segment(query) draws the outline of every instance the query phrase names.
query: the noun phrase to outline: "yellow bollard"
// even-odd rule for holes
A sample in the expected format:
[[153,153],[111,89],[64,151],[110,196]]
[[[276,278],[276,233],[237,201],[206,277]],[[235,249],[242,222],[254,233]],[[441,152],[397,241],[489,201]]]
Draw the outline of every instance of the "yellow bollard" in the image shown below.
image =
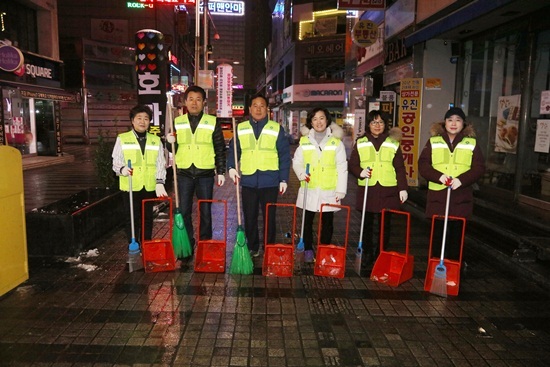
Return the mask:
[[0,145],[0,171],[2,176],[0,183],[0,296],[8,292],[28,279],[28,266],[25,213],[24,210],[24,192],[22,162],[21,154],[17,149],[7,146]]

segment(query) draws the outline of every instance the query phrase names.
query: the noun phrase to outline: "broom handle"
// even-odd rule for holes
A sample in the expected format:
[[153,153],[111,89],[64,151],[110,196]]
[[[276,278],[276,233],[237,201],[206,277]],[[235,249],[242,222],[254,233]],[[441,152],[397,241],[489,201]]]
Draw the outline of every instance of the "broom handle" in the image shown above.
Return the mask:
[[[176,161],[175,157],[176,153],[175,147],[175,143],[171,143],[171,147],[173,159],[172,170],[173,168],[173,173],[174,189],[176,205],[176,210],[180,209],[179,208],[179,194],[177,180],[177,176]],[[172,117],[170,116],[171,126],[170,124],[171,129],[171,133],[174,133],[175,129],[174,125],[174,121]],[[172,107],[170,101],[168,104],[170,110],[170,114],[171,114]]]
[[[239,173],[239,167],[237,153],[237,145],[236,140],[237,134],[235,118],[233,116],[232,120],[233,134],[234,159],[236,172]],[[239,184],[239,180],[237,177],[237,180],[235,184],[236,188],[237,206],[238,225],[241,226],[241,204],[240,197]]]
[[[132,181],[132,177],[131,173],[128,177],[129,183],[129,198],[130,210],[132,239],[135,240],[135,229],[134,218],[133,197]],[[131,160],[128,160],[128,168],[131,169]]]
[[450,198],[451,191],[451,187],[450,185],[447,189],[447,194],[445,210],[444,224],[443,233],[442,245],[441,250],[440,261],[443,262],[444,260],[444,255],[446,240],[447,228],[449,212]]
[[[361,224],[359,241],[358,246],[358,248],[362,250],[362,245],[363,235],[364,225],[367,197],[368,189],[369,177],[365,178],[365,189],[363,201],[362,212]],[[370,170],[369,166],[366,168]]]
[[[301,228],[300,239],[303,240],[304,228],[305,217],[307,200],[308,182],[307,180],[305,183],[304,192],[303,207]],[[309,175],[309,169],[310,165],[308,162],[306,165],[306,175]]]

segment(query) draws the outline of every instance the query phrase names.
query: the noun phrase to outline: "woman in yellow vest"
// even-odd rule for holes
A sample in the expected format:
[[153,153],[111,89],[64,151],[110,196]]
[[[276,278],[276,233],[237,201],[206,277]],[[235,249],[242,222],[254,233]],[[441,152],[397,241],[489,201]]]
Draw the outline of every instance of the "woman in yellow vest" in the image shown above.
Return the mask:
[[[408,198],[407,190],[408,186],[403,156],[400,147],[402,134],[400,129],[396,127],[389,129],[382,112],[378,110],[373,110],[368,113],[365,124],[365,134],[358,139],[351,152],[349,163],[350,172],[358,179],[358,187],[356,199],[356,209],[362,212],[366,180],[368,176],[368,186],[365,219],[363,230],[363,266],[367,267],[377,258],[379,251],[379,235],[381,212],[383,208],[397,210]],[[384,237],[384,244],[387,244],[389,238],[391,225],[391,216],[387,216],[385,220]]]
[[[433,215],[444,215],[447,195],[446,188],[450,185],[452,191],[450,196],[449,215],[459,217],[469,218],[473,210],[473,186],[483,175],[485,171],[485,162],[480,146],[476,143],[474,127],[466,122],[466,117],[462,109],[454,107],[445,112],[445,122],[433,124],[430,131],[431,137],[426,144],[419,158],[418,167],[420,175],[428,181],[428,187],[426,211],[426,217],[431,219]],[[447,229],[446,253],[445,258],[456,260],[460,257],[460,240],[462,236],[462,226],[460,221],[449,221]],[[432,256],[440,256],[443,230],[443,221],[436,221],[432,251]]]
[[[112,168],[119,178],[120,190],[129,192],[129,181],[128,176],[132,175],[132,184],[134,217],[137,230],[135,234],[138,241],[142,238],[140,233],[144,233],[144,239],[152,239],[153,221],[153,205],[146,205],[146,213],[145,228],[141,229],[142,200],[168,195],[163,185],[166,178],[166,171],[164,149],[159,137],[147,132],[152,119],[153,112],[147,105],[138,105],[130,110],[130,120],[132,124],[132,130],[118,135],[112,154],[113,162]],[[125,229],[129,243],[132,238],[130,216],[126,216]],[[129,195],[123,195],[124,204],[127,214],[130,210]],[[131,168],[127,165],[129,159],[131,163]]]
[[[293,158],[293,169],[301,184],[297,199],[297,207],[305,210],[304,233],[303,237],[305,253],[304,257],[306,262],[312,262],[314,257],[313,248],[313,222],[315,214],[320,212],[321,204],[325,203],[341,205],[347,191],[347,181],[348,175],[346,153],[344,145],[341,140],[343,136],[343,130],[335,123],[331,123],[331,117],[329,111],[324,108],[314,108],[307,116],[306,124],[301,129],[302,136]],[[333,213],[340,208],[326,207],[323,216],[320,243],[325,244],[331,244],[333,230]],[[304,207],[304,193],[306,180],[308,184],[305,208]],[[309,174],[306,174],[306,164],[310,165]]]

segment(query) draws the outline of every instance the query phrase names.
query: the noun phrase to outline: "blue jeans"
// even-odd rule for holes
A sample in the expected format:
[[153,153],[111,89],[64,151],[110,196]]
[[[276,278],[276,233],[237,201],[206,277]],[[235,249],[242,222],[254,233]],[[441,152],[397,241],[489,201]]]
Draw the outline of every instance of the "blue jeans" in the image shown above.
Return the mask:
[[[212,200],[213,195],[214,177],[203,177],[193,178],[182,175],[178,175],[179,206],[183,217],[185,226],[192,244],[195,244],[192,216],[193,200],[195,194],[198,200]],[[200,221],[199,226],[200,230],[199,237],[200,240],[208,240],[212,238],[212,230],[211,203],[202,203],[200,209]]]

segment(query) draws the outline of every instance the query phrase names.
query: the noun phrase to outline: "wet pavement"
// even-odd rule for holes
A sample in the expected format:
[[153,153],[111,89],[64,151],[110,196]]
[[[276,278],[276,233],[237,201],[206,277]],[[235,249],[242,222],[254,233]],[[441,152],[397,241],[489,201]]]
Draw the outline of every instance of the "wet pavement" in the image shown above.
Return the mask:
[[[315,275],[312,264],[295,269],[292,277],[262,276],[263,254],[255,258],[254,275],[230,275],[229,269],[237,225],[235,187],[228,181],[222,188],[215,188],[214,199],[227,200],[226,273],[199,273],[193,271],[193,260],[182,262],[176,271],[151,273],[141,271],[129,273],[126,265],[128,243],[121,228],[109,234],[79,258],[30,259],[30,279],[0,299],[0,366],[532,366],[550,366],[550,291],[515,275],[472,247],[466,249],[467,269],[460,279],[460,294],[443,298],[424,291],[429,240],[429,224],[419,216],[411,216],[410,253],[415,257],[412,278],[395,287],[370,280],[368,276],[360,276],[354,271],[355,250],[359,236],[360,214],[352,208],[344,279]],[[277,243],[289,243],[294,220],[289,207],[279,207],[277,217]],[[394,219],[391,241],[396,250],[403,251],[405,242],[405,221]],[[343,247],[346,230],[345,216],[340,212],[335,215],[334,243]],[[168,235],[169,212],[160,212],[155,222],[155,239]],[[223,237],[224,210],[213,207],[215,238]],[[280,198],[282,203],[294,203],[299,183],[292,176],[288,192]],[[349,192],[342,204],[353,205],[356,185],[350,179]],[[25,180],[37,180],[41,169],[25,171]],[[74,162],[84,172],[89,172],[86,163]],[[68,163],[58,169],[73,173]],[[50,166],[47,171],[50,175],[57,169]],[[302,213],[298,210],[298,225]]]

